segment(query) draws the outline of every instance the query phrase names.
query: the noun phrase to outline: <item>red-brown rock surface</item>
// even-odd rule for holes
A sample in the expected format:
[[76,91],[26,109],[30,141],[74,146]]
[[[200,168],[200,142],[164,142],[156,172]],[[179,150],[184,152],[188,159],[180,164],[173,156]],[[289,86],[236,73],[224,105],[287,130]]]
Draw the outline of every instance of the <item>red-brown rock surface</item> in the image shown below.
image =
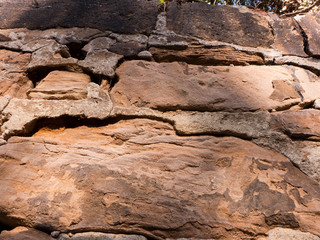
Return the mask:
[[159,0],[100,0],[84,1],[32,0],[14,1],[0,0],[0,54],[0,240],[26,239],[89,240],[161,240],[166,239],[275,240],[318,240],[320,235],[320,144],[319,140],[320,60],[317,51],[319,36],[318,10],[293,18],[280,18],[272,14],[237,6],[212,6],[202,2],[172,1],[160,6]]
[[30,54],[25,54],[4,50],[0,50],[0,68],[1,66],[0,75],[0,96],[10,95],[12,97],[22,98],[26,98],[26,93],[33,85],[32,83],[26,75],[25,72],[30,61]]
[[306,99],[310,100],[320,97],[320,93],[315,93],[316,89],[320,87],[320,81],[316,76],[297,68],[292,68],[292,71],[288,68],[280,66],[245,66],[241,67],[233,66],[199,66],[176,62],[172,63],[154,63],[142,61],[132,61],[126,62],[117,69],[117,74],[120,80],[111,92],[111,96],[116,104],[121,106],[146,107],[163,110],[173,110],[178,109],[200,111],[247,111],[280,109],[284,109],[301,102],[301,95]]
[[96,230],[134,232],[147,236],[176,238],[181,237],[194,237],[231,239],[244,237],[246,231],[257,237],[275,226],[305,229],[315,234],[320,234],[317,222],[319,217],[311,213],[320,207],[320,186],[296,169],[288,159],[275,152],[261,148],[254,144],[233,137],[217,138],[210,136],[178,137],[169,124],[147,119],[120,120],[102,127],[90,127],[82,126],[71,128],[55,125],[54,129],[42,128],[31,137],[12,137],[7,144],[0,147],[1,157],[1,180],[6,182],[6,187],[1,189],[0,209],[6,208],[4,217],[12,224],[17,222],[49,230]]
[[35,88],[31,89],[28,93],[28,97],[32,99],[70,99],[74,100],[83,99],[87,98],[87,84],[91,81],[90,76],[80,73],[61,71],[51,71],[44,79],[39,82]]

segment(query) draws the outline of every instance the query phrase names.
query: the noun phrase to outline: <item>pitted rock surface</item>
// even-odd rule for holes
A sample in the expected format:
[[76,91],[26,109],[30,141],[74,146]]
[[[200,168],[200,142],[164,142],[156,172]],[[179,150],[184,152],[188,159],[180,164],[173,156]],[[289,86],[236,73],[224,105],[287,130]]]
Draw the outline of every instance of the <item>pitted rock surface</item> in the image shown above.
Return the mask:
[[157,0],[103,0],[83,1],[32,0],[10,1],[0,0],[0,213],[0,240],[22,239],[127,240],[249,239],[254,240],[279,239],[319,239],[320,178],[319,109],[320,94],[319,23],[319,9],[315,8],[308,13],[290,18],[281,18],[273,14],[237,6],[214,6],[199,2],[171,1],[163,5]]
[[307,99],[312,101],[313,96],[319,97],[320,95],[314,91],[320,87],[320,82],[317,76],[298,68],[289,69],[285,67],[277,66],[250,66],[238,67],[236,66],[220,67],[188,65],[188,64],[175,62],[171,63],[156,63],[140,61],[129,61],[120,66],[117,70],[119,81],[115,87],[111,90],[111,96],[116,105],[128,107],[146,107],[163,110],[173,110],[177,109],[199,111],[248,111],[280,109],[286,109]]
[[[181,236],[215,238],[223,234],[225,238],[233,236],[224,230],[231,224],[256,234],[267,231],[273,227],[265,223],[265,218],[281,212],[284,216],[292,212],[292,219],[300,226],[308,227],[314,234],[319,234],[319,228],[309,220],[320,220],[316,215],[310,215],[310,211],[318,209],[320,204],[319,185],[297,170],[288,159],[273,151],[264,149],[252,143],[232,137],[218,138],[210,136],[178,137],[169,124],[147,119],[120,120],[101,127],[91,127],[81,126],[67,129],[53,123],[54,128],[46,127],[39,130],[31,137],[12,137],[7,144],[0,147],[2,153],[1,168],[7,183],[5,188],[1,190],[0,206],[9,206],[6,216],[32,226],[36,226],[45,222],[48,229],[98,229],[103,228],[108,231],[114,231],[121,228],[125,231],[134,230],[148,236],[177,238]],[[126,228],[126,223],[133,223],[139,221],[139,226]],[[192,227],[195,222],[199,224],[197,230]],[[210,226],[220,226],[213,231]],[[167,228],[176,230],[166,232]],[[286,227],[291,222],[284,222]]]

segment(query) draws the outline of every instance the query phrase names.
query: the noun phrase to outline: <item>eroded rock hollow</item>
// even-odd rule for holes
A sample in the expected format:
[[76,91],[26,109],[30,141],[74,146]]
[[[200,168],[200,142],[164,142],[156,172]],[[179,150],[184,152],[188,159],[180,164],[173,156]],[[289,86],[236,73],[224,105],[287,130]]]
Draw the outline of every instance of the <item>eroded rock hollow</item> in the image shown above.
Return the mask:
[[320,109],[320,11],[315,9],[306,14],[290,18],[280,18],[276,15],[237,6],[214,6],[203,3],[186,3],[170,2],[164,7],[156,0],[96,0],[86,1],[28,0],[10,1],[0,0],[0,240],[23,239],[123,240],[170,239],[313,239],[320,239]]

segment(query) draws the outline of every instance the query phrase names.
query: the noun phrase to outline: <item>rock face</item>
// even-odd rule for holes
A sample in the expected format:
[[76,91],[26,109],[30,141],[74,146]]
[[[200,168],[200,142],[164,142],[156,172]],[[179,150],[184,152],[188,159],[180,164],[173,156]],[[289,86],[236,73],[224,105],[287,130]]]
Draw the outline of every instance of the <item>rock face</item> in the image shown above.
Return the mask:
[[[121,1],[113,0],[104,1],[100,0],[94,0],[89,2],[82,0],[75,2],[71,0],[61,2],[57,0],[36,0],[38,1],[29,0],[18,2],[9,2],[5,0],[0,0],[1,8],[0,28],[17,28],[40,29],[45,29],[58,27],[62,27],[66,28],[71,27],[87,27],[123,33],[132,34],[140,32],[146,33],[151,32],[155,25],[156,21],[159,3],[156,0],[150,1],[139,0],[134,2],[128,0]],[[97,22],[97,16],[99,16],[99,20]]]
[[26,0],[18,2],[0,0],[0,154],[0,240],[25,239],[91,240],[212,239],[226,240],[241,239],[261,240],[270,239],[319,239],[320,233],[320,145],[319,141],[320,63],[317,47],[320,39],[318,28],[318,10],[293,18],[284,18],[243,7],[214,6],[199,2],[171,1],[165,5],[160,5],[159,1],[100,0],[86,1]]
[[244,8],[237,8],[230,6],[225,7],[221,6],[215,6],[213,7],[204,3],[189,3],[180,5],[176,2],[171,2],[168,6],[168,21],[167,25],[169,29],[179,34],[188,35],[210,40],[224,41],[245,46],[260,47],[269,47],[272,43],[273,37],[266,18],[262,15],[253,13]]
[[62,71],[52,71],[33,89],[28,92],[28,97],[32,99],[70,99],[77,100],[82,99],[87,97],[87,85],[91,80],[89,76],[81,73],[77,73]]
[[302,102],[302,100],[320,96],[312,91],[320,86],[320,81],[312,81],[317,77],[297,68],[292,68],[273,66],[222,67],[202,66],[189,65],[184,63],[152,63],[140,61],[131,61],[125,63],[117,69],[117,74],[121,80],[111,91],[111,96],[116,104],[127,107],[131,106],[136,107],[147,107],[162,110],[173,110],[178,109],[200,111],[247,111],[281,109],[288,108],[293,105]]
[[[100,128],[82,126],[66,129],[54,122],[54,129],[42,128],[31,137],[12,137],[7,144],[1,147],[0,151],[7,154],[1,161],[1,172],[5,173],[6,188],[1,189],[1,200],[0,205],[4,206],[12,199],[17,199],[10,203],[11,208],[7,210],[8,219],[19,221],[35,227],[45,223],[44,228],[61,230],[96,229],[134,231],[147,236],[176,238],[180,236],[202,238],[232,237],[236,230],[226,231],[230,225],[237,225],[253,234],[257,234],[279,224],[285,227],[303,227],[319,235],[319,229],[311,224],[309,211],[314,211],[320,207],[319,186],[293,166],[288,159],[275,152],[261,148],[252,143],[232,137],[218,138],[208,136],[178,137],[170,124],[146,119],[120,120]],[[139,226],[130,229],[125,224],[139,222]],[[197,222],[198,232],[191,226]],[[158,227],[152,230],[147,230],[149,225]],[[220,226],[213,231],[209,226]],[[316,223],[319,219],[315,216],[311,216]],[[305,189],[304,196],[299,188]],[[271,174],[273,183],[269,182]],[[271,222],[270,218],[278,219]],[[254,225],[259,223],[259,229]],[[242,222],[237,222],[240,217]]]
[[30,61],[30,54],[23,54],[15,52],[4,50],[0,50],[0,64],[1,68],[0,73],[0,95],[3,96],[8,94],[13,97],[22,98],[26,98],[26,93],[33,85],[32,83],[26,75],[25,72]]

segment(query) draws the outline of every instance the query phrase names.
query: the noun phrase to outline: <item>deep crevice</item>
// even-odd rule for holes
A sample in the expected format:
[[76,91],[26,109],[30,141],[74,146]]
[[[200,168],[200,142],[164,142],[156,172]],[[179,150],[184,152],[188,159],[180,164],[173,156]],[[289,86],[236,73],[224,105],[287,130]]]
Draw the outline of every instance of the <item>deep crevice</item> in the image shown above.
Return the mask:
[[10,226],[2,223],[0,221],[0,235],[1,233],[1,232],[5,230],[8,231],[12,230],[14,228]]
[[84,69],[76,65],[64,65],[66,66],[46,67],[41,67],[30,70],[27,72],[27,76],[32,82],[34,87],[51,72],[54,71],[60,71],[77,72],[86,74],[90,76],[91,82],[93,82],[99,85],[100,85],[102,80],[103,76],[96,75],[91,72]]
[[86,56],[86,53],[81,49],[88,43],[86,42],[78,42],[74,41],[76,42],[71,42],[66,44],[67,48],[68,47],[71,57],[75,58],[79,60],[84,60]]
[[303,38],[304,50],[304,51],[308,56],[313,57],[314,57],[312,53],[309,48],[309,45],[308,36],[304,30],[301,26],[298,21],[296,21],[293,17],[292,19],[293,23],[297,31],[301,36]]

